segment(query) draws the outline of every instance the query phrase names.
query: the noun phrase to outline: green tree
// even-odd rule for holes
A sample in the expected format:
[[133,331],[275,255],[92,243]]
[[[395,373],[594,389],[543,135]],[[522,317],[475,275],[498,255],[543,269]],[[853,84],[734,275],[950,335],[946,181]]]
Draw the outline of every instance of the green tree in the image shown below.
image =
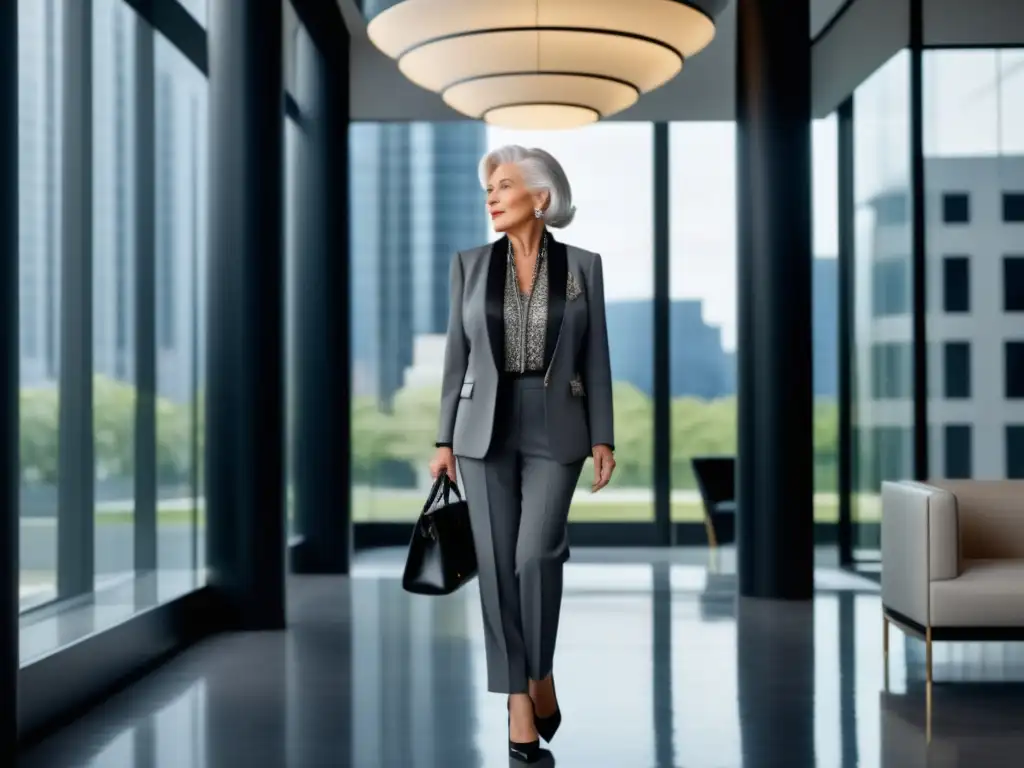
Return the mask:
[[[613,388],[616,469],[612,483],[612,487],[631,488],[648,488],[653,480],[653,404],[651,399],[633,385],[625,382],[615,382]],[[593,470],[588,464],[580,477],[580,486],[589,485],[593,479]]]
[[[135,472],[135,454],[136,390],[132,385],[96,375],[93,381],[93,433],[96,477],[101,480],[132,478]],[[20,393],[20,458],[22,482],[30,484],[53,485],[57,483],[59,472],[59,444],[60,398],[56,385],[22,389]],[[156,457],[159,483],[183,483],[191,477],[193,440],[193,416],[191,403],[178,403],[158,397],[155,404],[157,422]],[[203,409],[200,407],[197,428],[201,458],[203,447]]]
[[193,413],[190,406],[175,403],[159,397],[156,403],[156,449],[158,482],[165,484],[184,483],[190,478],[193,459],[192,448]]
[[424,466],[434,453],[440,413],[440,387],[423,387],[402,389],[395,397],[391,441],[391,457],[408,461],[415,466]]
[[375,398],[369,397],[355,397],[352,402],[352,442],[351,449],[352,475],[355,482],[364,483],[372,481],[376,466],[382,461],[391,458],[391,446],[393,438],[392,416],[381,411]]
[[737,435],[737,413],[735,396],[710,400],[691,397],[680,397],[673,400],[671,409],[672,417],[672,484],[674,489],[693,489],[697,485],[692,471],[691,460],[697,456],[722,455],[736,455]]
[[[424,466],[433,452],[439,412],[439,390],[436,386],[402,390],[396,395],[391,413],[383,412],[374,398],[358,398],[353,404],[353,471],[359,482],[372,482],[375,468],[383,462],[405,461],[414,469]],[[674,489],[692,489],[696,487],[691,467],[692,457],[708,455],[737,455],[737,399],[731,396],[711,400],[689,397],[675,398],[671,405],[672,480]],[[651,399],[631,384],[616,381],[614,391],[617,470],[613,484],[618,487],[649,488],[653,478],[653,404]],[[837,409],[834,400],[823,399],[814,404],[814,454],[816,487],[820,490],[833,490],[835,485],[837,430]],[[588,485],[593,478],[589,466],[582,472],[580,486]]]
[[[356,482],[372,482],[378,467],[399,461],[414,471],[423,467],[433,453],[439,410],[439,388],[429,386],[399,391],[390,413],[384,412],[374,397],[362,397],[352,400],[352,445],[353,477]],[[695,455],[736,455],[736,397],[708,400],[686,397],[674,399],[671,406],[672,474],[673,488],[695,488],[690,462]],[[94,431],[97,475],[101,478],[131,478],[134,473],[134,441],[136,392],[133,386],[97,376],[94,381]],[[649,487],[652,481],[653,449],[653,407],[651,399],[629,383],[617,382],[614,387],[617,470],[614,485],[621,487]],[[20,451],[23,482],[47,485],[56,484],[58,476],[60,398],[56,386],[21,389]],[[198,393],[198,423],[193,424],[192,404],[156,399],[158,476],[161,483],[187,482],[191,475],[193,429],[197,431],[202,466],[205,413],[205,393]],[[834,399],[818,399],[814,405],[814,461],[816,489],[820,491],[835,491],[837,472],[838,407]],[[592,470],[585,469],[580,484],[589,484]]]
[[838,487],[838,404],[834,398],[818,398],[814,405],[814,452],[815,490],[822,492],[836,492]]
[[134,476],[134,439],[136,392],[133,386],[96,375],[93,381],[93,427],[95,446],[96,473],[98,479],[117,478],[129,478]]
[[22,481],[31,484],[51,485],[56,483],[58,475],[59,431],[59,390],[55,387],[23,388],[20,392],[20,420],[19,443]]

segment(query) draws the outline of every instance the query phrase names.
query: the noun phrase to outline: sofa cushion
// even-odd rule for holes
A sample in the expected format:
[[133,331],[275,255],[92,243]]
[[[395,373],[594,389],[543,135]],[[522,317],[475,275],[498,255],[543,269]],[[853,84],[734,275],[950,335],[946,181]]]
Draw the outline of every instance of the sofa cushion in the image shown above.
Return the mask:
[[961,573],[956,579],[931,582],[931,625],[937,627],[1024,627],[1024,559],[1001,559],[995,560],[963,559]]

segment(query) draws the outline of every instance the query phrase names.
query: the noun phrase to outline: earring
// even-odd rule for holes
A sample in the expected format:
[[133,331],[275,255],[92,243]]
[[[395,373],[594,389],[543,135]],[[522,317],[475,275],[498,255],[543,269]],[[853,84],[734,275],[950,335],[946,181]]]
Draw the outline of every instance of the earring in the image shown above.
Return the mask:
[[539,208],[535,208],[534,210],[534,214],[536,219],[539,219],[543,218],[544,212],[543,210]]

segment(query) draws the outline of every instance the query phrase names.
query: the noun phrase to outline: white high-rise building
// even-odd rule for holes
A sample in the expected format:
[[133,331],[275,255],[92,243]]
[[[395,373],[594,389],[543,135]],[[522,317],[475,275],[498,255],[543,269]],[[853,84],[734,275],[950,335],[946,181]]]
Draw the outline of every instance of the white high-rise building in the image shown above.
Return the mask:
[[926,205],[927,301],[929,451],[931,475],[997,479],[1017,475],[1024,458],[1018,435],[1024,428],[1024,216],[1024,157],[1018,156],[927,158],[925,169]]
[[[926,329],[928,365],[929,474],[933,477],[993,479],[1024,476],[1024,156],[997,155],[925,158]],[[905,477],[912,474],[913,373],[911,253],[907,253],[911,224],[907,188],[896,188],[873,199],[872,263],[858,265],[857,336],[872,343],[857,345],[858,422],[862,440],[871,434],[876,460],[892,474],[896,466]]]

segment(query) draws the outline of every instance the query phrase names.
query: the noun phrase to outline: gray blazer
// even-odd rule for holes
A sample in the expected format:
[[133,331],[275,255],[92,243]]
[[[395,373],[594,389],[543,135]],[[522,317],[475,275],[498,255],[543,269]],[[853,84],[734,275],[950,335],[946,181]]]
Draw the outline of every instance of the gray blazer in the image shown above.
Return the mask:
[[[548,264],[549,298],[545,358],[545,377],[548,442],[554,459],[569,464],[591,454],[593,445],[604,444],[614,448],[612,383],[600,255],[559,243],[548,233]],[[450,264],[450,304],[437,445],[451,445],[456,455],[483,460],[491,446],[500,373],[504,370],[504,289],[507,270],[507,237],[502,237],[496,243],[457,253]],[[567,288],[570,271],[578,288],[570,294]]]

